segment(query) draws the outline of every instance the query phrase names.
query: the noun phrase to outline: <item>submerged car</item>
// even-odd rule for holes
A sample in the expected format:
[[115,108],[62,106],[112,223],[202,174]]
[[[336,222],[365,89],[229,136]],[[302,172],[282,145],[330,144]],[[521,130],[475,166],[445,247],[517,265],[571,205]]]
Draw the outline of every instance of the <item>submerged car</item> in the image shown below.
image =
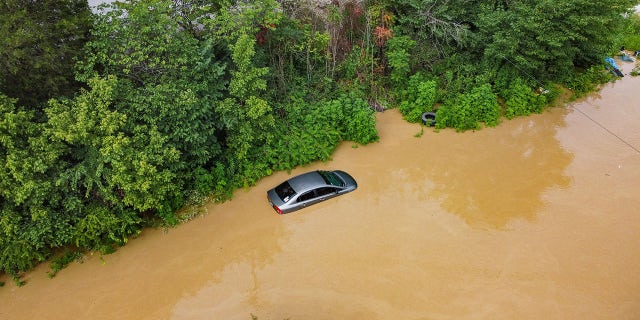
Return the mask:
[[332,171],[326,171],[318,170],[299,175],[289,179],[267,192],[267,197],[271,205],[278,214],[284,214],[301,209],[305,207],[355,190],[357,188],[357,184],[354,178],[346,172],[338,170]]

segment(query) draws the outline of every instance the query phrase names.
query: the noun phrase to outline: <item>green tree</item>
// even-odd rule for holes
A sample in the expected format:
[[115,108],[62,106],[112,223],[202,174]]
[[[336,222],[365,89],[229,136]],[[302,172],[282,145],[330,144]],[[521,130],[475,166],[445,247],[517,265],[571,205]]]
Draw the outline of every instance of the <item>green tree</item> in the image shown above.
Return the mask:
[[121,79],[127,79],[137,86],[142,87],[151,84],[157,84],[181,78],[185,70],[193,70],[197,61],[197,39],[183,29],[172,14],[172,2],[168,0],[149,0],[145,1],[118,2],[108,5],[107,12],[97,16],[92,31],[92,40],[87,45],[85,50],[87,55],[79,64],[79,78],[83,81],[87,81],[97,75],[114,75]]
[[138,212],[152,211],[161,212],[172,212],[175,208],[171,202],[180,197],[181,184],[176,172],[171,170],[177,166],[180,154],[178,150],[167,143],[168,138],[159,133],[155,126],[143,124],[135,124],[132,131],[128,131],[126,115],[113,108],[117,81],[115,77],[104,79],[93,79],[89,81],[91,91],[85,91],[73,100],[52,101],[46,110],[49,120],[44,131],[50,141],[62,144],[66,147],[62,156],[70,165],[61,172],[56,184],[71,194],[79,193],[90,201],[100,203],[105,207],[119,209],[127,206]]
[[101,77],[116,75],[118,80],[113,108],[128,117],[125,131],[134,136],[141,127],[160,136],[147,139],[161,139],[163,144],[178,151],[180,161],[167,163],[165,167],[178,176],[177,185],[192,184],[197,169],[213,167],[223,151],[217,137],[223,129],[216,108],[226,89],[225,70],[225,61],[218,57],[227,54],[218,50],[217,35],[202,29],[211,7],[199,1],[178,6],[177,2],[166,0],[150,0],[146,1],[116,2],[108,6],[106,13],[97,17],[93,31],[93,39],[86,46],[86,58],[78,63],[79,78],[86,81],[97,75]]
[[402,86],[407,80],[408,75],[411,69],[410,62],[410,50],[416,45],[415,41],[406,36],[397,36],[388,40],[386,54],[389,64],[392,68],[390,76],[392,82],[394,86]]
[[65,146],[50,142],[43,133],[42,125],[35,122],[34,111],[27,111],[15,106],[15,100],[0,94],[0,270],[12,275],[19,284],[18,273],[27,270],[50,255],[52,247],[60,246],[70,241],[72,237],[68,220],[58,211],[66,200],[65,194],[59,191],[55,183],[57,176],[64,164],[60,160]]
[[492,92],[491,86],[486,84],[472,88],[470,92],[458,95],[457,98],[449,102],[437,110],[437,122],[436,127],[441,128],[450,127],[454,128],[458,131],[472,130],[481,128],[481,122],[488,126],[496,126],[500,118],[500,110],[496,94]]
[[115,95],[116,77],[101,80],[96,78],[89,81],[90,91],[83,90],[75,99],[50,100],[50,106],[45,110],[49,120],[44,126],[46,135],[53,143],[64,145],[60,158],[69,164],[59,173],[59,177],[56,181],[57,185],[62,187],[64,192],[73,195],[79,195],[83,198],[100,199],[106,204],[114,204],[118,202],[117,197],[111,189],[107,182],[111,174],[109,160],[101,151],[106,148],[119,138],[123,138],[123,129],[127,119],[126,115],[113,110],[113,100]]
[[399,105],[399,109],[403,116],[403,118],[409,122],[420,122],[422,113],[433,111],[437,98],[437,92],[438,86],[436,81],[426,79],[424,75],[420,73],[417,73],[409,78],[405,88],[400,91],[401,101]]
[[[17,279],[19,272],[28,270],[36,263],[42,261],[51,255],[54,249],[74,244],[83,249],[103,248],[126,241],[126,237],[136,232],[140,227],[136,212],[147,209],[128,199],[137,195],[125,184],[117,179],[125,174],[139,178],[133,182],[137,188],[152,183],[159,176],[143,179],[139,172],[118,172],[118,154],[108,153],[109,148],[117,148],[126,138],[121,131],[127,117],[109,109],[112,103],[115,78],[104,80],[91,80],[91,91],[84,90],[74,99],[52,99],[49,107],[44,110],[49,120],[44,123],[35,123],[33,113],[15,108],[12,100],[3,97],[1,105],[3,117],[0,121],[0,141],[3,152],[0,159],[0,205],[0,239],[0,268]],[[147,156],[132,148],[123,152],[133,154],[133,159],[121,159],[127,166],[136,166],[135,159]],[[97,213],[108,214],[112,219],[101,221],[90,218]],[[146,201],[163,190],[159,189],[144,195]]]
[[477,1],[466,0],[460,1],[418,0],[388,0],[380,2],[387,3],[397,18],[397,24],[395,28],[398,33],[409,36],[416,41],[416,51],[412,53],[417,64],[426,67],[440,60],[455,51],[468,46],[473,39],[470,29],[476,16]]
[[[50,142],[65,146],[60,158],[66,165],[59,173],[55,182],[59,192],[66,196],[61,210],[70,222],[74,237],[64,245],[72,244],[82,249],[98,249],[104,252],[109,252],[114,244],[119,245],[124,244],[129,236],[137,234],[142,226],[138,213],[151,209],[162,209],[164,204],[163,189],[149,190],[142,196],[136,193],[140,189],[153,184],[161,175],[150,177],[144,175],[145,170],[150,170],[138,160],[150,158],[147,152],[149,141],[143,141],[134,148],[118,152],[129,145],[131,139],[124,133],[127,116],[113,109],[117,80],[114,76],[104,79],[94,78],[89,81],[90,90],[83,90],[75,99],[51,100],[50,105],[45,111],[48,117],[44,132]],[[142,203],[155,203],[153,207],[139,205]],[[133,167],[137,170],[123,170],[122,167]],[[174,158],[168,157],[159,161],[170,161]],[[157,165],[157,162],[148,162],[147,166]],[[125,156],[120,153],[132,153]],[[135,187],[128,186],[133,183]]]
[[226,144],[228,144],[231,169],[237,172],[251,183],[258,177],[262,177],[266,172],[259,172],[264,170],[253,165],[250,149],[263,144],[273,137],[273,128],[275,121],[269,103],[260,94],[266,90],[266,82],[264,78],[268,71],[267,67],[258,67],[253,64],[253,58],[255,54],[255,39],[248,34],[239,35],[237,42],[231,46],[232,52],[232,57],[235,67],[231,72],[232,77],[229,86],[230,97],[225,99],[223,103],[219,105],[219,110],[226,134]]
[[[326,93],[325,61],[329,43],[329,37],[328,33],[315,24],[308,21],[302,21],[293,17],[282,17],[275,26],[261,26],[256,35],[257,41],[257,50],[263,50],[264,54],[256,53],[264,56],[265,64],[270,67],[271,71],[266,78],[270,87],[273,88],[271,94],[276,101],[286,101],[289,94],[297,94],[309,87],[316,89],[307,93],[317,93],[319,97]],[[310,20],[320,18],[307,11]]]
[[91,25],[91,12],[86,0],[38,0],[32,1],[9,0],[0,2],[0,91],[11,97],[18,99],[18,104],[34,108],[38,105],[42,108],[48,99],[63,96],[71,97],[81,84],[74,80],[73,66],[88,38]]
[[533,77],[541,81],[561,77],[572,73],[574,66],[586,67],[600,61],[613,45],[614,31],[622,20],[622,15],[636,2],[631,0],[615,0],[597,1],[577,0],[559,1],[545,0],[541,1],[526,0],[504,2],[500,1],[488,1],[480,5],[477,24],[480,41],[477,50],[484,53],[484,58],[499,64],[508,64],[518,69],[524,76]]

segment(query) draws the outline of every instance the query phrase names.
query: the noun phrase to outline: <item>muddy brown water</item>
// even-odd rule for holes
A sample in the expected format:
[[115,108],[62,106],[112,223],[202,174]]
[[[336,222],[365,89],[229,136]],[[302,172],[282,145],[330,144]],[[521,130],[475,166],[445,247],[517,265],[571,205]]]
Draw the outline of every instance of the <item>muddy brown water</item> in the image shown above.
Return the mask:
[[640,101],[640,78],[625,77],[585,100],[528,117],[503,122],[499,127],[464,133],[426,130],[417,138],[421,126],[404,123],[395,109],[377,115],[381,142],[355,148],[346,142],[337,149],[332,161],[295,169],[292,175],[315,169],[342,169],[354,174],[360,185],[354,193],[281,217],[268,206],[264,192],[289,176],[286,172],[275,173],[248,190],[239,190],[232,201],[219,205],[205,205],[206,214],[169,231],[149,230],[112,255],[87,257],[82,264],[74,263],[51,280],[46,277],[47,264],[26,275],[27,285],[18,289],[9,279],[0,292],[0,319],[252,319],[362,319],[640,319]]

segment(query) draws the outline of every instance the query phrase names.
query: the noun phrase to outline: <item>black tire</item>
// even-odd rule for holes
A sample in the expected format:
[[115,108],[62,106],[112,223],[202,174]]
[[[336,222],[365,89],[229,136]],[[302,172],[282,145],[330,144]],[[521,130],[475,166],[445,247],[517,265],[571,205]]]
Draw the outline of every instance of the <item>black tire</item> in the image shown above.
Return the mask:
[[421,115],[422,120],[422,123],[431,127],[435,126],[436,124],[436,113],[432,112],[426,112]]

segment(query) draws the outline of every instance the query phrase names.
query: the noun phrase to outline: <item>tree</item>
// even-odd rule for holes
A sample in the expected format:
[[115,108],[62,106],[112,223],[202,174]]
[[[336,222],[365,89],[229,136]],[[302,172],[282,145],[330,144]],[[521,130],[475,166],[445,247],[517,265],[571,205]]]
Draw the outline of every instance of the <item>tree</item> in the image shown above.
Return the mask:
[[82,84],[74,80],[74,60],[78,58],[88,37],[91,26],[91,12],[86,0],[38,0],[32,1],[8,0],[0,3],[0,91],[13,98],[18,98],[18,104],[36,108],[43,107],[48,99],[63,96],[71,97]]
[[208,9],[198,1],[188,3],[184,1],[175,2],[168,0],[151,0],[146,1],[117,2],[110,5],[108,11],[97,18],[93,32],[93,39],[86,45],[86,57],[78,64],[79,78],[86,81],[96,76],[105,77],[109,75],[117,76],[118,88],[113,107],[127,117],[126,131],[132,135],[141,125],[150,130],[156,130],[162,141],[179,152],[180,159],[169,169],[187,181],[197,168],[212,166],[222,151],[217,135],[221,129],[215,109],[221,98],[227,82],[224,78],[226,62],[218,57],[224,54],[216,51],[215,39],[211,39],[200,23]]
[[42,124],[35,122],[34,111],[27,111],[15,105],[15,100],[0,94],[0,269],[14,277],[19,284],[18,273],[29,269],[49,256],[52,248],[66,243],[71,239],[68,220],[58,210],[66,200],[64,193],[59,192],[55,183],[56,175],[64,164],[60,160],[64,146],[50,142],[43,133]]
[[477,26],[481,42],[478,52],[484,52],[484,58],[499,64],[508,64],[518,69],[527,76],[542,81],[559,77],[572,73],[574,66],[585,67],[599,62],[612,46],[615,27],[622,21],[622,14],[636,2],[629,0],[615,0],[597,1],[577,0],[559,1],[545,0],[541,1],[527,0],[500,2],[487,1],[479,7]]
[[226,134],[226,143],[229,148],[229,157],[232,171],[233,170],[251,182],[266,174],[253,166],[250,151],[252,147],[262,145],[273,136],[273,128],[275,121],[269,103],[259,95],[267,88],[264,77],[269,70],[265,67],[256,67],[253,63],[253,58],[255,54],[255,39],[246,34],[239,36],[237,42],[231,46],[233,60],[235,68],[231,73],[232,77],[229,86],[230,97],[226,98],[220,106],[219,110]]
[[420,63],[428,65],[436,62],[459,48],[467,48],[472,38],[470,30],[475,14],[474,10],[476,5],[475,1],[467,0],[462,1],[440,0],[389,0],[389,6],[397,18],[396,32],[400,34],[409,36],[416,41]]
[[[0,268],[17,279],[18,273],[29,269],[36,263],[42,261],[51,255],[54,249],[74,244],[83,249],[95,249],[125,242],[127,237],[140,229],[140,220],[136,213],[149,209],[149,204],[157,205],[151,209],[163,208],[167,197],[161,188],[155,189],[142,197],[135,192],[146,186],[154,187],[153,182],[164,177],[161,172],[149,178],[145,175],[156,162],[147,161],[146,166],[140,165],[140,159],[145,160],[154,156],[142,152],[150,148],[138,146],[122,151],[125,155],[108,151],[128,147],[128,139],[122,132],[126,118],[123,114],[110,110],[114,94],[115,78],[90,81],[91,91],[84,90],[74,99],[52,99],[49,107],[44,110],[49,120],[44,123],[34,122],[34,111],[25,111],[16,107],[13,100],[3,97],[0,101],[2,116],[0,120],[0,141],[3,151],[0,155],[0,243]],[[169,188],[176,188],[170,181],[163,180]],[[148,141],[141,141],[139,145],[152,146]],[[171,161],[169,156],[159,161]],[[98,214],[102,219],[93,219]]]
[[496,126],[500,118],[500,109],[496,94],[492,92],[491,86],[487,84],[472,88],[470,92],[460,94],[453,100],[447,104],[439,108],[437,112],[437,128],[453,127],[458,131],[472,130],[481,128],[481,122],[488,126]]
[[[172,201],[180,198],[182,185],[175,169],[180,159],[179,151],[167,143],[168,138],[160,133],[155,126],[143,124],[129,124],[127,115],[113,109],[117,80],[114,76],[103,79],[96,78],[89,81],[91,91],[84,91],[73,100],[50,100],[50,107],[46,109],[49,120],[45,127],[45,134],[51,142],[63,144],[65,148],[61,156],[69,165],[61,171],[56,183],[67,194],[77,194],[91,202],[118,211],[126,207],[131,208],[138,212],[152,211],[163,212],[173,212]],[[128,126],[134,126],[130,132]]]
[[114,75],[121,79],[127,79],[137,87],[163,83],[182,78],[187,75],[181,73],[187,70],[192,71],[199,60],[197,51],[198,41],[193,35],[183,29],[176,19],[172,2],[168,0],[156,0],[140,1],[136,0],[128,2],[117,2],[109,5],[107,13],[97,16],[92,31],[92,39],[85,48],[86,56],[79,64],[79,78],[83,81],[87,81],[96,75]]
[[415,41],[406,36],[397,36],[388,40],[388,48],[386,54],[389,64],[392,68],[390,76],[393,86],[399,87],[405,84],[408,79],[408,75],[410,71],[410,56],[409,51],[416,45]]

